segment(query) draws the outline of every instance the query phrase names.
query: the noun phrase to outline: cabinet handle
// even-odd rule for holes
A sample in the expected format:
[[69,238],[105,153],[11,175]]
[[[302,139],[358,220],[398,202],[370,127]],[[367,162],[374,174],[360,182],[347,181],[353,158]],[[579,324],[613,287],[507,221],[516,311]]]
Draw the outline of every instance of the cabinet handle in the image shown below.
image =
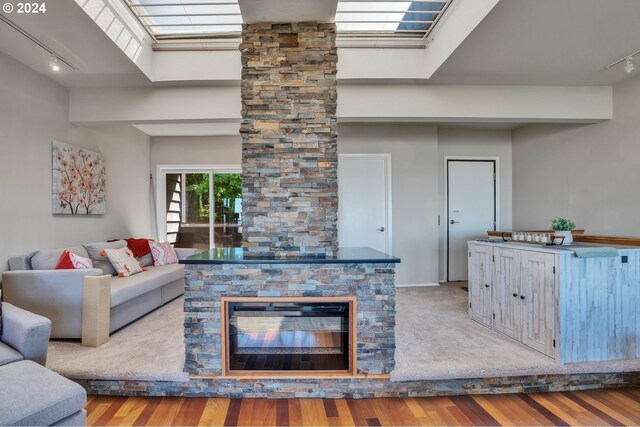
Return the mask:
[[517,293],[513,293],[513,297],[517,297],[519,295]]
[[488,288],[489,286],[489,284],[485,284],[485,287]]
[[525,299],[525,296],[524,297],[523,295],[519,297],[523,300]]

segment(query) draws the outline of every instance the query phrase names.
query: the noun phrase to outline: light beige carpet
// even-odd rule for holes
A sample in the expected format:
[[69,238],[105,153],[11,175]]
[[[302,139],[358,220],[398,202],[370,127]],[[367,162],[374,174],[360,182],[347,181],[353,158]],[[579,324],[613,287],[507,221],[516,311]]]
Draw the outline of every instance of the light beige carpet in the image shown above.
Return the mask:
[[183,339],[183,298],[181,297],[158,309],[111,335],[108,343],[96,348],[82,347],[78,341],[50,341],[47,367],[68,378],[80,379],[127,380],[187,381],[189,377],[183,370],[185,355]]
[[[461,290],[459,284],[449,284],[437,287],[397,289],[396,368],[392,375],[393,381],[469,378],[556,373],[584,373],[640,371],[640,360],[574,364],[557,366],[550,359],[476,323],[467,317],[467,293]],[[182,371],[184,362],[183,323],[183,299],[179,298],[112,335],[109,342],[98,348],[83,348],[78,341],[51,341],[49,348],[48,367],[69,378],[81,379],[187,381],[189,377]]]
[[460,289],[461,283],[449,283],[439,286],[420,288],[402,288],[397,291],[396,358],[396,368],[392,375],[392,381],[438,379],[474,378],[504,376],[640,371],[640,360],[580,363],[559,366],[545,356],[507,337],[493,331],[471,320],[467,315],[468,293]]

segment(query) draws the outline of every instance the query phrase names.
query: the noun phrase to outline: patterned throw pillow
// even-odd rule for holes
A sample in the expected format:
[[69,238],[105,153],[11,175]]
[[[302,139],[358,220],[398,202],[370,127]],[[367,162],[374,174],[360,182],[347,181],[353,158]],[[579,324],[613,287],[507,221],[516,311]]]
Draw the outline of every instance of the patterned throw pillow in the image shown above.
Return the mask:
[[117,272],[107,257],[100,254],[107,249],[119,249],[127,246],[127,242],[123,240],[117,240],[119,241],[107,242],[102,242],[87,244],[83,245],[93,263],[94,268],[101,269],[105,275],[117,275]]
[[130,250],[126,248],[114,249],[106,249],[103,251],[115,269],[118,273],[118,277],[127,277],[143,271],[143,269]]
[[93,269],[93,264],[91,260],[91,259],[80,256],[71,252],[70,251],[69,257],[70,255],[71,262],[73,265],[75,269]]
[[92,269],[93,265],[92,261],[88,258],[83,257],[76,254],[67,250],[65,250],[60,257],[56,266],[56,270],[63,269]]
[[154,262],[154,266],[160,266],[178,263],[178,258],[176,253],[174,249],[169,242],[160,243],[153,241],[149,241],[149,244],[153,258]]

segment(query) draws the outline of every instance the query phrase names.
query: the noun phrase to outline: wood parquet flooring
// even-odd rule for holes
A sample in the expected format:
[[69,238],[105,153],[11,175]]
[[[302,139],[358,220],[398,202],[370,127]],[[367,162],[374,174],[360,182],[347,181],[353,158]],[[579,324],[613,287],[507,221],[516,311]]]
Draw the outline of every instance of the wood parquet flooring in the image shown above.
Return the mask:
[[416,426],[450,425],[473,426],[481,425],[576,426],[610,425],[615,426],[640,425],[640,388],[625,388],[554,393],[460,396],[395,399],[389,398],[356,400],[308,399],[283,400],[159,397],[133,397],[89,396],[87,407],[89,426],[111,425],[202,426]]

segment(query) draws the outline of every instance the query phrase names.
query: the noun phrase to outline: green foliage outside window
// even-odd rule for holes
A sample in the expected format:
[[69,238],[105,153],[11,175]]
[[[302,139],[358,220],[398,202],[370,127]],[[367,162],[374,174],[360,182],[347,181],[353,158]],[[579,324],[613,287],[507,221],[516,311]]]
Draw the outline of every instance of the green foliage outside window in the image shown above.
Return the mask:
[[[242,198],[242,182],[240,174],[214,174],[214,210],[216,223],[237,223],[240,218],[239,204],[235,201]],[[210,217],[209,174],[187,174],[186,178],[187,202],[190,207],[188,210],[188,220],[201,223],[208,223]],[[194,198],[197,200],[197,205],[189,201]]]
[[214,177],[214,193],[215,223],[237,223],[240,218],[240,212],[236,208],[236,199],[242,198],[242,180],[240,174],[216,174]]

